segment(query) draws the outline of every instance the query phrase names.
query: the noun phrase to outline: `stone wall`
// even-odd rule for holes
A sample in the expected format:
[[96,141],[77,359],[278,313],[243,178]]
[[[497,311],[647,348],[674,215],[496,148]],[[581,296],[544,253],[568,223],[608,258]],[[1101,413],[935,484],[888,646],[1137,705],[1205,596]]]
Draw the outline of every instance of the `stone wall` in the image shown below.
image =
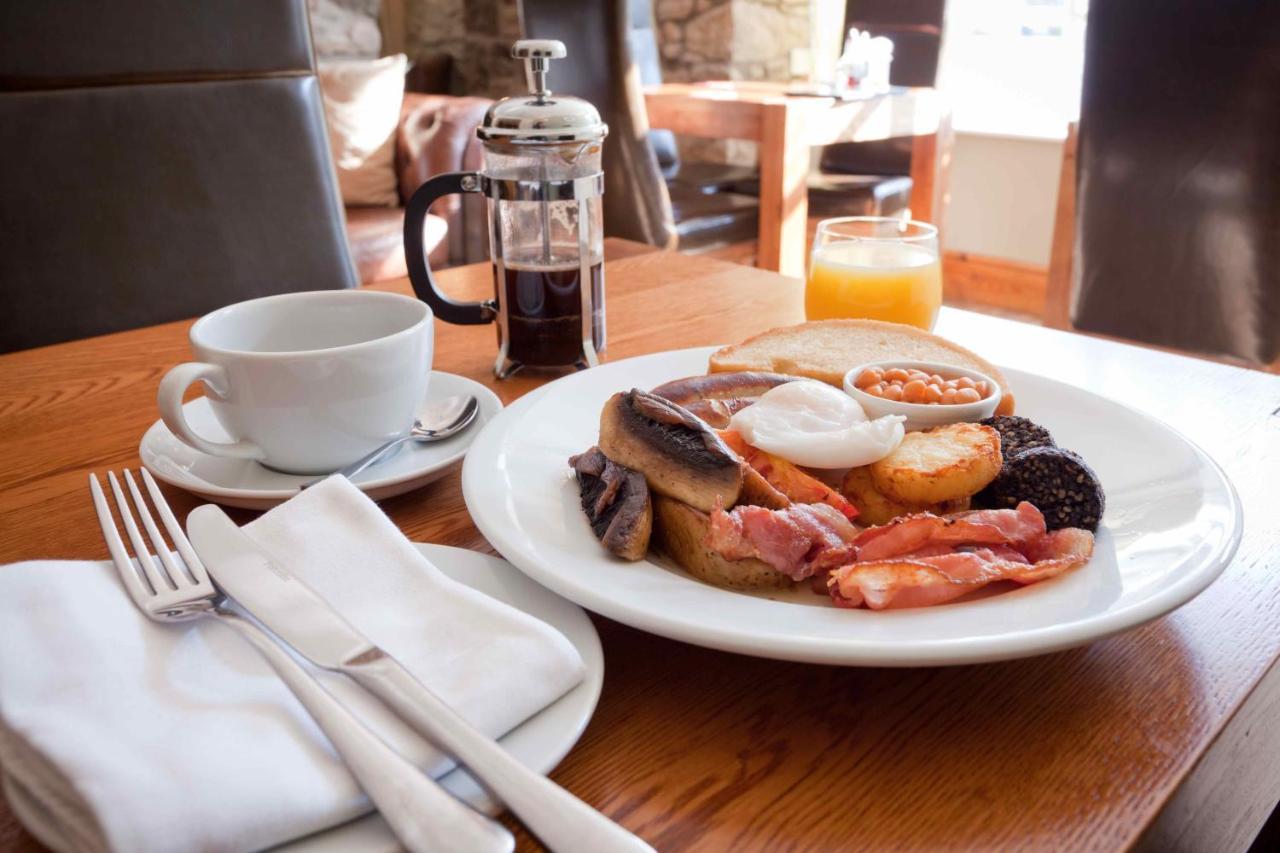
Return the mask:
[[656,0],[654,8],[665,79],[675,81],[718,79],[763,80],[788,80],[792,49],[809,47],[809,0]]
[[[677,82],[708,79],[787,80],[792,48],[808,48],[809,0],[654,0],[654,11],[665,79]],[[456,93],[499,97],[525,89],[520,64],[509,61],[510,44],[521,37],[518,14],[519,0],[407,0],[409,57],[445,52],[454,58]],[[565,0],[569,2],[597,2],[601,0]]]
[[[675,82],[721,79],[744,80],[787,80],[790,75],[793,49],[811,49],[810,21],[821,0],[652,0],[664,80]],[[405,0],[407,52],[411,60],[435,54],[447,54],[453,58],[452,92],[496,98],[525,90],[521,65],[510,60],[510,45],[520,37],[519,0]],[[377,0],[309,0],[317,50],[319,56],[377,56]],[[754,163],[755,145],[739,141],[680,138],[681,153],[686,159]],[[601,2],[597,0],[564,0],[568,2]]]
[[[521,37],[518,18],[519,0],[399,0],[404,10],[406,52],[411,60],[444,53],[453,59],[452,90],[454,94],[477,94],[495,98],[524,90],[522,66],[510,59],[510,45]],[[308,0],[313,39],[318,58],[376,57],[380,54],[381,42],[378,17],[381,0]]]
[[[789,80],[793,50],[810,48],[810,0],[655,0],[654,12],[665,81],[680,82],[721,79],[738,80]],[[733,140],[714,140],[678,137],[682,157],[691,160],[755,164],[755,144]]]
[[495,98],[525,91],[522,65],[510,59],[510,49],[513,42],[521,38],[518,0],[407,0],[407,42],[410,59],[442,53],[453,57],[453,92]]

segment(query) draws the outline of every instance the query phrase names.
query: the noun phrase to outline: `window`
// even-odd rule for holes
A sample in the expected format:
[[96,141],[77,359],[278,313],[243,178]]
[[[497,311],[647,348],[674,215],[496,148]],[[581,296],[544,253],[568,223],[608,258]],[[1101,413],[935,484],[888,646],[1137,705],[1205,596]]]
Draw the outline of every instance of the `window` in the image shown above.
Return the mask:
[[947,5],[943,54],[941,58],[940,83],[953,103],[955,128],[961,132],[1062,139],[1068,122],[1078,119],[1084,52],[1084,34],[1088,0],[950,0]]

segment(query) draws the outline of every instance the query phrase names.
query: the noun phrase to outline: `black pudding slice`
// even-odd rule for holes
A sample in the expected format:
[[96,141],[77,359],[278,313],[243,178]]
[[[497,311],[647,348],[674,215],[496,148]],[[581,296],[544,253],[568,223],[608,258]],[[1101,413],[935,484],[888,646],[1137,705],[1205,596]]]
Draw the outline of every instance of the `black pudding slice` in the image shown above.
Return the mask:
[[1047,429],[1024,417],[998,415],[981,420],[980,424],[992,427],[1000,434],[1002,456],[1006,461],[1024,451],[1039,447],[1052,447],[1057,446]]
[[995,508],[1014,508],[1022,501],[1029,501],[1043,513],[1048,530],[1072,527],[1096,531],[1105,508],[1104,492],[1096,474],[1077,454],[1055,447],[1036,447],[1006,457],[1001,472],[983,493],[984,503]]

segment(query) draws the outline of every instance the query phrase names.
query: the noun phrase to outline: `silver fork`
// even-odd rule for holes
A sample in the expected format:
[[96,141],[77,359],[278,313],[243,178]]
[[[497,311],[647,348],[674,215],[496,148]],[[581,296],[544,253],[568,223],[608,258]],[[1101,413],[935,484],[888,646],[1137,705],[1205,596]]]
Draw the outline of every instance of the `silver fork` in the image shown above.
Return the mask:
[[307,709],[400,840],[410,851],[483,851],[487,853],[509,853],[515,845],[511,833],[492,820],[466,807],[374,734],[259,627],[226,607],[228,600],[211,580],[148,471],[141,469],[142,480],[181,560],[175,560],[164,540],[130,471],[124,470],[124,480],[152,547],[145,542],[114,472],[107,473],[119,515],[137,558],[137,568],[129,557],[96,474],[90,474],[90,487],[108,550],[125,587],[141,611],[154,621],[171,622],[210,616],[234,628],[254,646]]

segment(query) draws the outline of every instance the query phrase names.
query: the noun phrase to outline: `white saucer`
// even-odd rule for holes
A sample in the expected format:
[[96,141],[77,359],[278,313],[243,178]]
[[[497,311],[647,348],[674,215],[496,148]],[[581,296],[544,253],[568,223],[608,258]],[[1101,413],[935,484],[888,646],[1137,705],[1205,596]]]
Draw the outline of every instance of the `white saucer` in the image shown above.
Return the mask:
[[[222,505],[258,510],[271,508],[296,494],[300,485],[315,477],[275,472],[253,461],[212,456],[191,447],[176,438],[159,419],[144,434],[138,451],[143,465],[160,480]],[[433,370],[429,386],[428,400],[463,394],[475,395],[480,407],[475,423],[458,435],[436,443],[408,443],[387,460],[377,463],[352,479],[354,484],[376,501],[416,489],[438,479],[463,458],[482,427],[502,409],[502,403],[491,390],[468,378]],[[196,432],[218,442],[231,438],[217,421],[206,398],[201,397],[184,404],[184,414]]]
[[[444,574],[538,618],[560,631],[575,646],[585,663],[586,673],[583,682],[500,739],[502,746],[525,765],[543,774],[553,769],[578,740],[594,712],[603,682],[603,654],[596,630],[584,610],[540,586],[500,558],[450,546],[419,544],[415,546]],[[372,814],[274,849],[291,853],[391,853],[402,849],[380,815]],[[39,805],[6,775],[2,786],[14,813],[33,835],[51,849],[60,851],[70,849]],[[499,809],[464,770],[458,769],[441,778],[441,784],[466,803],[494,815]]]

